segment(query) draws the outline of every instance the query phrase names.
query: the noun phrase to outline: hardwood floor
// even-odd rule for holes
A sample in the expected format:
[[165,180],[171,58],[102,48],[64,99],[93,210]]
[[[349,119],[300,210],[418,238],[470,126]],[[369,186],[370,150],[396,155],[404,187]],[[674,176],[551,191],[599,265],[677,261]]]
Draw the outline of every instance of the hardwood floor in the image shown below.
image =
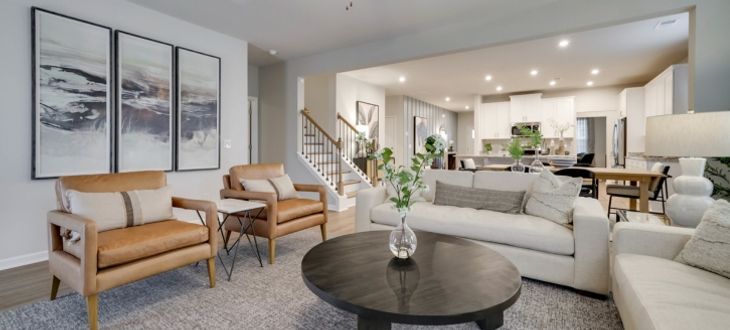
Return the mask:
[[[47,262],[41,262],[7,270],[0,271],[0,310],[6,309],[11,307],[44,299],[49,299],[51,288],[51,276],[48,271],[48,267]],[[328,237],[333,237],[353,233],[355,228],[355,207],[343,212],[330,212],[328,225],[327,227]],[[602,183],[599,201],[602,203],[605,209],[608,204],[608,198],[605,194],[605,184]],[[627,208],[629,203],[626,199],[615,199],[613,205],[623,208]],[[62,283],[59,292],[59,296],[72,291]],[[658,205],[651,204],[654,208]]]

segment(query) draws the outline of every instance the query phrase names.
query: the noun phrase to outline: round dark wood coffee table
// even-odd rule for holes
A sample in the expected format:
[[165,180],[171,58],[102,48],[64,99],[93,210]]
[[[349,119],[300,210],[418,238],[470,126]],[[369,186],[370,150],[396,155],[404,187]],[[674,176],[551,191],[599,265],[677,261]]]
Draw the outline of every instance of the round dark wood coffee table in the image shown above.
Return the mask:
[[407,261],[395,260],[388,248],[389,231],[371,231],[342,236],[321,243],[310,250],[302,259],[302,276],[307,287],[321,299],[339,308],[358,315],[358,329],[390,329],[391,323],[438,325],[475,322],[483,329],[497,329],[503,324],[503,312],[519,298],[521,287],[521,277],[515,266],[503,256],[488,248],[466,240],[449,236],[417,231],[418,245],[415,254]]

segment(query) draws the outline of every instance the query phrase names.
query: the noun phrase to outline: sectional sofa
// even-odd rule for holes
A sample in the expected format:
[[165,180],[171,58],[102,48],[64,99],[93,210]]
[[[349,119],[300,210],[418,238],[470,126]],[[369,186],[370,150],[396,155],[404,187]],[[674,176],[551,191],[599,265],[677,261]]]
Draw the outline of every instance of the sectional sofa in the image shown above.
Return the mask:
[[[600,295],[607,295],[609,288],[609,223],[604,210],[598,200],[579,197],[575,202],[572,227],[563,226],[543,218],[524,214],[509,214],[483,210],[436,205],[432,203],[435,191],[431,190],[421,194],[420,200],[413,205],[407,219],[409,225],[414,229],[462,237],[494,249],[512,261],[525,277],[553,283]],[[430,187],[435,187],[436,180],[453,185],[508,191],[527,191],[525,199],[529,197],[530,188],[537,174],[485,171],[478,172],[430,170],[424,173],[424,182]],[[383,230],[392,230],[400,221],[399,215],[388,200],[388,194],[385,187],[378,187],[358,192],[356,204],[356,231]]]

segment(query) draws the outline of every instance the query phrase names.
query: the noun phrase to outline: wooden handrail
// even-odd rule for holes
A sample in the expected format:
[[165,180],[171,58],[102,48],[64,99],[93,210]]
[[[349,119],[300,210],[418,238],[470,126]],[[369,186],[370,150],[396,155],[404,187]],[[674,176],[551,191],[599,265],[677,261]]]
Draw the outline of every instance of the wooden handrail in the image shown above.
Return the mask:
[[346,124],[346,126],[347,126],[357,133],[359,133],[355,125],[351,124],[346,118],[339,113],[337,113],[337,118]]
[[307,118],[327,139],[335,145],[338,150],[341,148],[341,142],[335,139],[327,133],[325,129],[321,126],[309,115],[309,111],[306,109],[302,110],[301,109],[301,114]]

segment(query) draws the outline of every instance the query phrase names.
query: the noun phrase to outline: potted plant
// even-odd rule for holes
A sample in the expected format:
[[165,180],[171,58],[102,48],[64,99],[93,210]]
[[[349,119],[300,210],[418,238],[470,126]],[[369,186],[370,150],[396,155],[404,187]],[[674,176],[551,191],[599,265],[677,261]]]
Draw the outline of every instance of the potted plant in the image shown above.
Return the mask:
[[507,146],[507,150],[510,155],[510,157],[514,160],[514,164],[510,167],[513,172],[524,172],[524,165],[521,164],[521,160],[524,155],[524,151],[521,145],[521,141],[518,137],[514,137]]
[[520,129],[522,135],[529,139],[528,140],[529,146],[535,150],[535,158],[530,165],[530,173],[538,173],[543,171],[544,167],[540,159],[540,155],[542,146],[543,135],[538,131],[534,131],[530,129],[524,127]]
[[484,153],[489,154],[493,149],[493,147],[491,143],[484,143],[483,145],[483,149]]
[[415,234],[408,226],[406,222],[407,215],[413,202],[413,198],[418,192],[429,190],[428,186],[423,183],[422,177],[424,169],[431,164],[434,158],[442,156],[446,147],[446,143],[440,135],[430,135],[425,142],[426,153],[416,153],[411,159],[411,167],[398,166],[394,165],[393,151],[389,148],[383,148],[374,154],[373,158],[381,162],[377,167],[384,172],[383,183],[391,187],[394,194],[390,199],[401,218],[401,224],[391,232],[389,240],[389,247],[394,256],[401,259],[408,259],[415,252],[417,245],[417,239]]

